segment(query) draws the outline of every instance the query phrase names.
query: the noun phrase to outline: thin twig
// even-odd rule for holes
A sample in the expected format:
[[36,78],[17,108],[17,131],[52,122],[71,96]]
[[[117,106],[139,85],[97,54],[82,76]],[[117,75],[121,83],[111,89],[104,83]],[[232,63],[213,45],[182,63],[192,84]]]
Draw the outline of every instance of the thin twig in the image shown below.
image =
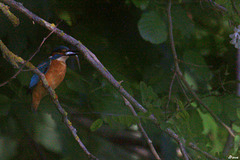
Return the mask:
[[183,92],[183,93],[185,96],[189,104],[190,100],[183,86],[181,81],[180,80],[178,76],[177,75],[177,79],[180,86]]
[[169,87],[169,93],[168,98],[168,102],[166,106],[166,110],[167,109],[171,100],[171,96],[173,84],[176,76],[176,72],[174,70],[174,72],[171,83]]
[[[39,52],[42,46],[49,37],[54,33],[55,29],[53,30],[44,38],[43,39],[41,43],[37,49],[31,57],[26,61],[24,63],[14,75],[6,81],[0,84],[0,88],[1,87],[9,83],[10,81],[18,76],[18,74],[20,74],[24,67],[25,67],[26,63],[31,61],[34,56]],[[58,23],[56,26],[57,26],[60,24]]]
[[181,71],[178,63],[178,59],[175,47],[173,35],[172,17],[171,16],[171,0],[169,0],[168,8],[167,13],[168,13],[169,33],[170,40],[172,52],[174,59],[175,68],[178,75],[183,83],[196,100],[206,109],[215,120],[217,122],[223,126],[234,138],[235,136],[235,135],[231,128],[224,123],[219,117],[215,115],[213,111],[204,103],[192,89],[191,87],[186,80]]
[[[139,128],[147,142],[150,149],[152,153],[157,160],[161,160],[161,159],[158,154],[156,150],[153,145],[152,141],[147,134],[142,125],[140,120],[139,118],[139,123],[137,124]],[[136,117],[138,117],[138,115],[131,104],[130,103],[126,98],[122,96],[124,100],[126,106],[131,110],[132,114]]]
[[71,122],[70,121],[67,116],[67,112],[63,109],[59,102],[56,94],[54,90],[49,86],[48,82],[45,77],[45,75],[29,62],[27,62],[20,57],[19,57],[11,52],[3,43],[0,39],[0,46],[3,53],[7,57],[13,57],[16,63],[25,64],[25,66],[31,69],[33,69],[32,71],[36,74],[38,75],[41,80],[44,87],[45,88],[46,88],[58,110],[61,114],[63,116],[63,120],[65,124],[66,125],[73,136],[78,143],[79,145],[87,155],[89,159],[92,159],[97,160],[97,158],[89,152],[80,139],[77,134],[77,130],[73,127]]
[[[61,30],[57,28],[52,24],[39,17],[30,11],[22,5],[22,3],[17,2],[13,0],[2,0],[2,1],[10,6],[15,8],[24,14],[32,20],[37,23],[38,23],[44,27],[51,31],[55,29],[54,33],[60,37],[65,41],[76,47],[78,51],[80,51],[89,63],[105,77],[121,94],[137,109],[145,113],[148,111],[137,101],[124,89],[121,85],[110,73],[102,64],[93,53],[78,40],[69,35],[65,33]],[[157,124],[158,123],[156,118],[152,115],[150,115],[150,118],[154,120]]]
[[182,153],[185,160],[189,160],[188,155],[185,148],[184,143],[185,145],[185,140],[180,138],[176,133],[174,133],[171,129],[167,128],[166,131],[166,132],[169,136],[173,137],[176,142],[177,142]]
[[232,7],[238,16],[240,16],[240,14],[235,4],[234,0],[231,0]]
[[194,144],[190,142],[188,145],[189,147],[201,153],[207,157],[208,158],[214,160],[219,160],[219,159],[215,157],[204,151],[203,151]]
[[168,100],[167,104],[165,108],[165,120],[167,118],[166,115],[167,110],[169,106],[169,104],[171,100],[172,89],[173,85],[176,75],[176,71],[174,71],[174,72],[171,83],[170,82],[169,91]]
[[[61,30],[56,28],[56,30],[54,33],[60,37],[67,42],[76,47],[80,51],[81,51],[84,56],[89,62],[93,67],[94,67],[109,81],[117,90],[119,92],[137,109],[145,113],[147,110],[140,104],[121,86],[119,82],[117,82],[114,78],[107,70],[97,59],[93,53],[89,50],[79,41],[69,35],[68,35]],[[51,31],[54,29],[53,25],[47,22],[43,19],[34,14],[27,9],[20,3],[16,2],[13,0],[1,0],[3,1],[10,6],[15,8],[24,14],[32,20],[38,23]],[[153,121],[154,125],[155,123],[161,130],[161,127],[159,123],[156,118],[152,115],[148,117]],[[176,135],[172,130],[168,129],[165,130],[166,134],[167,133],[177,141],[178,140],[173,137]],[[184,153],[185,150],[184,147],[181,147]],[[182,143],[179,140],[178,143]]]
[[186,62],[182,60],[178,59],[178,60],[180,63],[184,63],[184,64],[192,66],[198,68],[213,68],[213,66],[211,65],[200,65],[188,62]]
[[222,12],[227,12],[228,10],[224,7],[215,2],[211,0],[205,0],[206,2],[210,2],[215,8]]

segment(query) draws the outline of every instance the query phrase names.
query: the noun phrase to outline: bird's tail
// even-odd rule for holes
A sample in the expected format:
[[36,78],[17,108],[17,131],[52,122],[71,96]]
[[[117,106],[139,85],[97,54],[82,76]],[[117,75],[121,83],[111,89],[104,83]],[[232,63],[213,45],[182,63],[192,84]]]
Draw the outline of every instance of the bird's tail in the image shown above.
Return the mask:
[[40,101],[36,101],[36,100],[32,102],[31,109],[33,112],[36,112],[38,107],[40,103]]

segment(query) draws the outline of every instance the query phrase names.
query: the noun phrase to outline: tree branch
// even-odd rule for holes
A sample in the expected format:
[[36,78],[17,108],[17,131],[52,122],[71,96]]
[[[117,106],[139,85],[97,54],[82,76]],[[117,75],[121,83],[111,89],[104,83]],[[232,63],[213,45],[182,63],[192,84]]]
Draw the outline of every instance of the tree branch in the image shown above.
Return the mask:
[[52,31],[55,29],[57,29],[53,32],[56,34],[64,40],[77,48],[89,62],[91,64],[114,86],[131,104],[139,110],[143,112],[147,112],[146,109],[133,98],[120,84],[109,72],[101,63],[93,53],[88,49],[79,41],[72,37],[73,36],[68,35],[61,30],[55,27],[55,25],[53,24],[48,23],[48,22],[31,12],[27,9],[20,3],[13,0],[1,0],[5,3],[18,10],[24,14],[32,20],[37,23],[38,23],[49,30]]
[[[0,88],[1,87],[9,83],[10,81],[18,76],[18,74],[20,74],[24,67],[25,67],[26,63],[30,62],[35,55],[39,52],[42,46],[45,42],[52,34],[54,31],[54,30],[52,31],[45,37],[44,38],[39,46],[32,56],[26,61],[25,60],[24,64],[22,64],[18,71],[11,77],[6,81],[0,84]],[[41,67],[40,65],[39,67]],[[58,24],[57,25],[58,27]]]
[[9,50],[8,49],[0,39],[0,48],[5,58],[11,59],[12,63],[13,61],[15,65],[19,63],[22,64],[24,64],[36,74],[38,75],[43,83],[43,85],[47,90],[53,100],[53,101],[57,107],[58,111],[60,112],[63,117],[63,120],[65,124],[68,128],[73,136],[80,146],[90,159],[95,159],[97,160],[97,158],[89,152],[80,139],[77,134],[77,130],[73,127],[67,116],[67,112],[63,109],[59,102],[56,94],[54,90],[49,86],[48,82],[45,77],[45,75],[41,72],[34,66],[29,62],[26,61],[14,54]]
[[2,3],[0,3],[0,8],[2,11],[8,18],[12,23],[14,27],[18,26],[20,23],[19,19],[12,13],[10,12],[9,7],[5,5]]
[[[157,160],[161,160],[161,159],[158,154],[156,150],[153,145],[152,141],[147,134],[142,125],[140,119],[138,124],[137,124],[139,128],[147,142],[150,149],[154,156]],[[136,112],[130,103],[127,99],[123,97],[125,104],[131,111],[134,116],[137,117],[138,117],[137,113]]]
[[193,96],[210,114],[215,120],[217,122],[223,126],[229,133],[230,134],[234,137],[235,135],[231,128],[224,123],[219,117],[215,115],[213,111],[205,104],[204,103],[192,89],[191,87],[186,80],[181,71],[178,63],[178,59],[175,47],[173,35],[172,17],[171,16],[171,0],[169,0],[168,9],[167,11],[168,15],[169,31],[169,35],[170,41],[172,52],[174,59],[175,68],[178,75],[183,83]]
[[[52,32],[54,29],[54,33],[60,37],[64,40],[77,48],[83,55],[93,67],[94,67],[117,89],[117,91],[121,93],[132,105],[134,107],[142,112],[146,113],[148,111],[140,104],[123,88],[119,82],[115,80],[115,79],[109,72],[101,63],[93,53],[88,49],[79,41],[72,37],[72,36],[68,35],[61,30],[55,27],[55,25],[49,23],[43,19],[34,14],[27,9],[20,3],[16,2],[13,0],[1,0],[12,7],[16,8],[16,9],[24,14],[32,20],[37,23],[38,23]],[[176,141],[177,141],[180,146],[181,149],[184,156],[187,157],[187,156],[183,143],[178,137],[179,136],[170,129],[168,128],[164,130],[164,131],[172,137]],[[150,115],[149,117],[153,122],[155,124],[161,129],[161,127],[158,121],[154,115]],[[60,111],[61,113],[65,113],[65,111]],[[58,101],[57,99],[56,104]]]

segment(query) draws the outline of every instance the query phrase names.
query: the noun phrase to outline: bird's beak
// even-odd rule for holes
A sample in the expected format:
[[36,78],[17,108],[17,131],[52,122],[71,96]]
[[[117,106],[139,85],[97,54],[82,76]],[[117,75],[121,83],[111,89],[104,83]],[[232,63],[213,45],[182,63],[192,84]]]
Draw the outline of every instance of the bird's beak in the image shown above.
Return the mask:
[[79,59],[78,55],[75,55],[75,59],[76,59],[78,66],[80,72],[81,70],[81,68]]
[[65,52],[65,55],[68,56],[73,56],[77,55],[77,53],[70,51]]
[[80,72],[81,70],[80,63],[78,55],[79,54],[75,52],[79,52],[77,51],[72,52],[74,51],[68,51],[64,54],[67,56],[75,56],[75,60],[76,59],[79,70]]

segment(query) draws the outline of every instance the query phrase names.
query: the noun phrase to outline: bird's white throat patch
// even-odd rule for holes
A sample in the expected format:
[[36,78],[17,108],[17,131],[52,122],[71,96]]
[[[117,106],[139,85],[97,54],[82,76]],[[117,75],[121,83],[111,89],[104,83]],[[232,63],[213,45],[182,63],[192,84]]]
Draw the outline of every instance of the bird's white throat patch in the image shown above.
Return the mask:
[[66,61],[68,58],[68,56],[62,56],[56,59],[56,60],[64,62],[66,62]]

